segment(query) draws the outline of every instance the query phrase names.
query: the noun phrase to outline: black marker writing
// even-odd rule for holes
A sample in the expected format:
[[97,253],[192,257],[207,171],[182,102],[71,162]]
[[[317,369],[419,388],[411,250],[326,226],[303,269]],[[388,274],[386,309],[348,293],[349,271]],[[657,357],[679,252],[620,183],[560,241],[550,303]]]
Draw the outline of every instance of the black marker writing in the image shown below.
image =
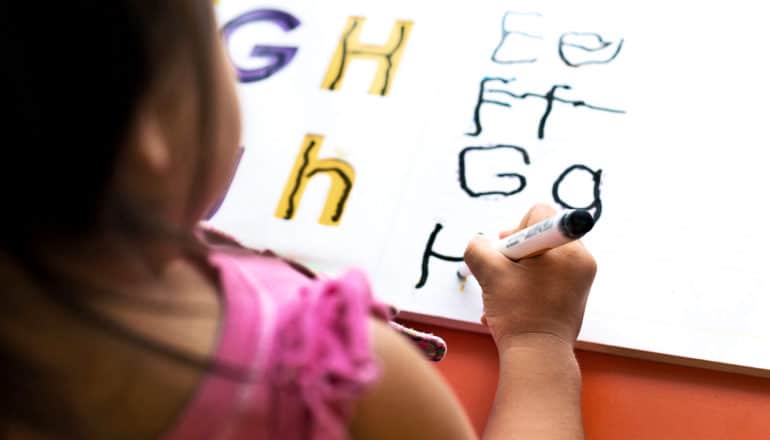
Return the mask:
[[[459,155],[459,176],[461,188],[470,196],[474,198],[491,195],[511,196],[525,190],[527,180],[523,175],[507,170],[511,166],[507,152],[515,152],[527,166],[531,163],[526,149],[512,145],[496,145],[494,146],[475,146],[463,148]],[[479,171],[483,172],[486,177],[490,172],[490,166],[497,166],[505,168],[507,172],[497,172],[491,171],[506,188],[483,188],[484,181],[480,182],[474,178],[474,172],[469,173],[469,169],[473,168],[473,157],[492,155],[489,160],[477,161]],[[511,179],[518,181],[512,184]]]
[[595,33],[568,32],[561,35],[559,41],[558,50],[561,60],[567,65],[571,67],[579,67],[583,65],[594,64],[605,64],[609,63],[615,59],[621,50],[624,40],[621,38],[613,49],[613,42],[605,41],[599,34]]
[[437,252],[433,250],[436,238],[439,232],[443,229],[443,225],[437,222],[429,237],[423,254],[421,266],[421,274],[420,278],[415,286],[416,289],[420,289],[426,284],[429,274],[429,261],[431,256],[444,261],[455,262],[459,262],[463,261],[463,257],[448,256]]
[[[602,213],[602,204],[600,190],[602,172],[601,168],[595,171],[587,166],[580,164],[576,164],[567,168],[555,181],[552,188],[552,194],[555,202],[565,209],[581,209],[594,210],[593,215],[595,221],[598,221]],[[593,200],[588,206],[581,207],[572,205],[566,202],[560,194],[560,187],[567,176],[574,172],[580,171],[590,173],[593,184],[592,192]]]
[[[501,31],[502,35],[498,44],[492,53],[491,60],[498,64],[506,64],[533,63],[537,61],[537,57],[532,54],[532,49],[528,43],[534,42],[539,42],[543,40],[542,35],[512,29],[514,25],[508,22],[513,18],[542,18],[541,14],[534,12],[523,13],[510,11],[505,13],[501,21]],[[503,59],[500,53],[504,46],[509,46],[514,53]]]
[[561,84],[553,85],[550,90],[544,94],[532,93],[528,92],[519,94],[504,89],[492,88],[488,88],[487,83],[494,81],[501,82],[504,86],[516,80],[513,78],[508,79],[493,77],[485,77],[480,83],[477,101],[474,110],[473,119],[475,128],[473,132],[466,133],[466,135],[475,137],[482,133],[483,130],[481,122],[481,108],[483,104],[491,104],[509,108],[513,106],[509,100],[514,99],[523,100],[529,98],[543,99],[546,103],[546,107],[538,125],[538,139],[544,139],[545,133],[546,122],[552,111],[554,102],[570,105],[575,108],[580,107],[605,112],[623,114],[624,110],[615,109],[593,105],[581,100],[571,100],[558,97],[555,94],[556,90],[561,89],[569,90],[572,86]]

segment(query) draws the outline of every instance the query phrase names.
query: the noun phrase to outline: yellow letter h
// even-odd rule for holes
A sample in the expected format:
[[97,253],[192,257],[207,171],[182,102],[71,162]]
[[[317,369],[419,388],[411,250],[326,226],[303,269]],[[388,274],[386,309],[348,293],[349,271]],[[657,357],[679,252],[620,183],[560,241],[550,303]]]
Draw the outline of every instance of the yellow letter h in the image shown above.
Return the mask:
[[337,90],[343,80],[348,64],[352,58],[372,59],[378,61],[378,68],[369,90],[370,94],[384,96],[388,94],[407,41],[413,23],[411,21],[397,20],[385,45],[381,46],[368,45],[360,43],[360,35],[365,17],[349,17],[349,18],[321,85],[321,89]]
[[320,224],[332,226],[338,225],[343,213],[355,179],[355,171],[350,164],[342,160],[334,158],[318,159],[318,152],[323,141],[322,135],[307,134],[305,138],[301,149],[295,161],[294,165],[275,213],[276,217],[289,220],[293,218],[297,210],[307,184],[311,178],[320,173],[328,175],[331,180],[330,188],[319,220]]

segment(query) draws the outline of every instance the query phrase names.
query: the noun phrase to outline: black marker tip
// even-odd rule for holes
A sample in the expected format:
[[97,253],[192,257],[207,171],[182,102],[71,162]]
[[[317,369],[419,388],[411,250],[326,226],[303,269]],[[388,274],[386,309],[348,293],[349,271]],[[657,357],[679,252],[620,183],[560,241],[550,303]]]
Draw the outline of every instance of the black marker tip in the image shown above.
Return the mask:
[[560,225],[562,230],[568,237],[576,239],[581,237],[591,230],[595,223],[594,219],[590,212],[582,209],[573,211],[563,217]]

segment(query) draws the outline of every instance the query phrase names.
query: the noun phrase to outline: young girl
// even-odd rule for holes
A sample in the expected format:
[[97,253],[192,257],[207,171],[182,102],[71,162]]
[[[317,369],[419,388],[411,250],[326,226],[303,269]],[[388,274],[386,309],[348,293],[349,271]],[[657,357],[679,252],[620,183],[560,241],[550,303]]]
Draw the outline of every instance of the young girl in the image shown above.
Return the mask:
[[[5,209],[0,227],[0,278],[3,290],[0,325],[0,390],[0,424],[4,438],[163,439],[335,439],[339,438],[468,439],[476,436],[452,393],[407,339],[389,329],[386,309],[373,300],[365,277],[356,271],[328,280],[271,253],[248,250],[197,226],[224,194],[237,160],[240,129],[233,74],[223,52],[209,0],[72,0],[65,2],[1,2],[0,11],[1,97],[9,113],[2,119],[3,157],[0,166],[0,199]],[[580,374],[572,351],[596,265],[579,242],[516,264],[499,254],[483,239],[475,239],[466,250],[466,261],[484,289],[485,323],[498,346],[500,359],[499,388],[485,436],[491,438],[581,438]],[[553,209],[537,205],[522,219],[521,228],[553,214]]]

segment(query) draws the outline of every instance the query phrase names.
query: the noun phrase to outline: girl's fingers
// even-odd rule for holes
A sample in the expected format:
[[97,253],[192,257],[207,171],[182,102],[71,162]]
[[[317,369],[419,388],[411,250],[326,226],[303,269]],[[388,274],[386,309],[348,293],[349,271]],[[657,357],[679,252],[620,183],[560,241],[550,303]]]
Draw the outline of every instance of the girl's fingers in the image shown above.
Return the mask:
[[518,227],[510,230],[502,231],[498,234],[500,239],[507,237],[519,231],[550,217],[554,216],[557,212],[552,206],[542,203],[533,205],[522,219]]

